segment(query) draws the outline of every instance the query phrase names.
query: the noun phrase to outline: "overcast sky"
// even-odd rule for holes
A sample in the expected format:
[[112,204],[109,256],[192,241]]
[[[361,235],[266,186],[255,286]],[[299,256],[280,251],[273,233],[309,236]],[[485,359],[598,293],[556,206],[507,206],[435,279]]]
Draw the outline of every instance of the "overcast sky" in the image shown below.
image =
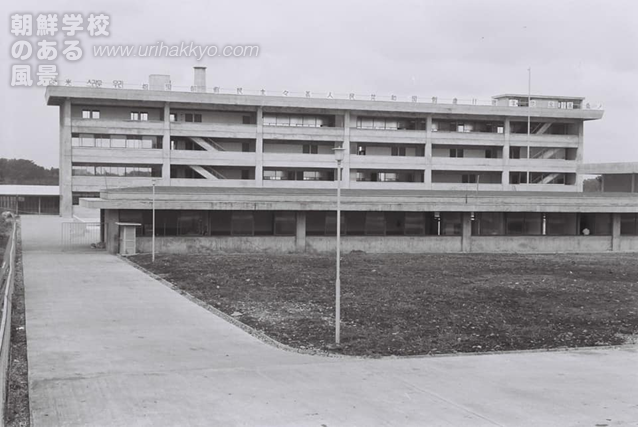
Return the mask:
[[[191,86],[193,65],[208,66],[208,85],[234,88],[326,92],[393,94],[405,96],[490,99],[493,94],[527,92],[527,67],[532,66],[532,93],[586,97],[591,103],[602,103],[606,112],[602,120],[585,124],[585,162],[638,161],[638,143],[633,126],[638,119],[638,4],[635,0],[577,1],[552,0],[384,1],[325,0],[317,2],[291,1],[160,1],[90,1],[22,0],[16,7],[9,1],[0,2],[3,22],[0,37],[0,97],[1,101],[0,157],[27,158],[47,167],[58,166],[58,108],[45,106],[42,88],[10,88],[11,44],[17,39],[8,31],[11,13],[104,13],[111,16],[110,38],[80,38],[85,55],[78,63],[56,60],[62,79],[103,79],[106,83],[118,78],[128,83],[146,83],[149,74],[171,74],[174,86]],[[199,62],[192,58],[94,58],[90,46],[99,43],[152,44],[161,41],[173,45],[183,41],[201,44],[259,44],[259,58],[205,59]]]

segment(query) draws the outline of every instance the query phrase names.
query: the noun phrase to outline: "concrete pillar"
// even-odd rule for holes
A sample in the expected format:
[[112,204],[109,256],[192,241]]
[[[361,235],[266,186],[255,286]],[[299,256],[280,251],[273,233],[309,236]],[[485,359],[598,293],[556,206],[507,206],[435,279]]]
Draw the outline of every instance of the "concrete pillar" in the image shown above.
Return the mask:
[[119,249],[119,232],[118,227],[115,223],[119,221],[119,210],[107,209],[104,214],[104,223],[105,231],[104,229],[105,243],[107,252],[113,254],[117,254]]
[[257,131],[256,135],[255,170],[255,182],[257,187],[263,187],[263,151],[264,153],[263,144],[263,107],[258,107],[256,115]]
[[509,188],[510,162],[510,134],[511,126],[510,119],[506,118],[504,122],[504,134],[503,159],[502,183],[503,189]]
[[425,155],[424,184],[426,189],[432,189],[432,116],[428,115],[426,119],[426,132],[425,151]]
[[472,213],[468,212],[461,213],[462,219],[461,218],[462,226],[462,252],[467,253],[471,252],[471,214]]
[[[580,166],[583,162],[584,148],[584,121],[580,121],[577,126],[578,126],[578,146],[576,156],[576,164]],[[583,190],[583,175],[576,170],[576,181],[577,191],[582,192]]]
[[171,139],[170,130],[171,126],[170,117],[170,104],[165,102],[163,112],[163,123],[164,127],[163,131],[162,152],[162,175],[161,184],[165,186],[170,186],[170,178],[171,156]]
[[60,155],[59,166],[60,207],[60,217],[69,218],[73,217],[72,192],[72,148],[71,101],[67,98],[60,107],[60,147],[59,151]]
[[305,252],[306,246],[306,212],[300,211],[296,215],[296,227],[295,244],[297,252]]
[[621,213],[612,213],[612,251],[616,252],[620,250],[621,228]]
[[344,115],[344,129],[343,144],[343,148],[345,148],[344,155],[344,159],[342,163],[342,178],[341,182],[342,188],[350,188],[350,181],[351,183],[350,174],[351,176],[350,167],[350,138],[351,118],[350,111],[346,111]]

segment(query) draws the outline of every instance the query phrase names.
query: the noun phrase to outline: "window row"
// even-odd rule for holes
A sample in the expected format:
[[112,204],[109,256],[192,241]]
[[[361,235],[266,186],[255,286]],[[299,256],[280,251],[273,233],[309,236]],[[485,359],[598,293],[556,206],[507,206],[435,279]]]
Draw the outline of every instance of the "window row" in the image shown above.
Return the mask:
[[335,170],[271,170],[265,169],[263,172],[263,180],[273,180],[280,181],[284,180],[289,181],[335,181]]
[[[162,210],[156,210],[155,236],[294,236],[296,232],[296,213],[280,211],[209,211],[187,210],[182,211]],[[122,222],[130,222],[142,224],[137,229],[138,236],[152,236],[152,211],[130,210],[120,210],[118,219]]]
[[161,166],[157,166],[121,165],[72,165],[72,176],[105,176],[128,177],[161,177]]
[[483,122],[467,121],[445,120],[434,120],[432,124],[432,131],[468,133],[476,132],[487,133],[491,133],[504,134],[504,124],[501,122]]
[[114,148],[150,149],[162,149],[162,137],[156,136],[124,135],[90,134],[74,134],[72,136],[72,147],[79,147]]
[[281,126],[304,127],[335,127],[335,122],[332,116],[305,115],[285,114],[264,114],[263,121],[264,126]]
[[611,235],[611,214],[599,213],[584,214],[572,213],[529,213],[511,212],[507,213],[497,212],[480,212],[472,215],[472,234],[480,236],[503,235]]

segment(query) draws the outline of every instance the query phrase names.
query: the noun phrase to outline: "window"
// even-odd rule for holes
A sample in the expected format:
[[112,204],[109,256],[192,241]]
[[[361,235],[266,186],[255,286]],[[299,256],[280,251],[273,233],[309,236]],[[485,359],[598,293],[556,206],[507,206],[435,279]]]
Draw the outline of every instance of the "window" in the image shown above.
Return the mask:
[[317,154],[318,152],[318,145],[314,144],[307,144],[303,145],[303,153],[306,154]]
[[177,121],[177,118],[175,113],[171,113],[170,112],[169,117],[170,122],[174,122]]
[[243,116],[242,117],[242,124],[247,125],[252,124],[251,116],[247,116],[245,115]]
[[80,134],[80,146],[85,147],[94,147],[95,145],[95,140],[94,135],[90,134]]
[[148,121],[148,113],[146,112],[140,112],[140,120],[143,121]]
[[193,114],[191,113],[187,113],[183,116],[185,117],[185,122],[192,122],[194,121]]
[[362,145],[359,145],[357,148],[357,155],[366,155],[366,147]]
[[527,182],[527,173],[525,172],[510,172],[510,178],[509,183],[512,184],[526,184]]
[[100,117],[100,110],[83,110],[82,113],[82,118],[87,119],[99,119]]
[[401,147],[393,146],[391,149],[391,155],[394,156],[406,156],[406,147]]
[[546,213],[546,235],[577,235],[577,214],[573,213]]
[[538,213],[509,212],[511,213],[505,213],[506,231],[508,235],[542,235],[542,214]]
[[100,119],[100,111],[98,110],[92,110],[91,113],[91,118],[94,119]]
[[250,143],[249,143],[245,142],[247,143],[242,143],[242,152],[250,152]]
[[509,155],[510,159],[520,159],[521,157],[521,148],[519,147],[510,147],[510,153]]
[[91,111],[89,110],[83,110],[82,113],[82,118],[85,119],[90,119],[91,117]]
[[140,120],[140,113],[138,112],[131,112],[130,115],[130,120],[136,120],[134,121]]
[[110,135],[95,135],[95,147],[102,148],[110,148],[111,144],[111,140]]
[[296,212],[275,212],[274,217],[274,234],[284,236],[294,236],[296,233]]
[[202,114],[194,114],[194,122],[199,123],[203,122],[202,121]]
[[491,149],[486,149],[485,152],[485,158],[491,159],[492,158],[496,158],[496,155],[495,150]]
[[284,180],[285,176],[284,171],[276,170],[264,170],[263,173],[263,179],[266,180]]
[[497,129],[497,133],[499,134],[503,134],[504,132],[504,127],[502,126],[498,126]]
[[476,183],[477,181],[477,175],[475,174],[463,174],[462,177],[462,183]]
[[246,169],[242,169],[241,172],[241,178],[242,180],[246,180],[251,179],[250,176],[250,170]]
[[463,149],[453,148],[451,149],[450,150],[450,157],[455,158],[460,158],[464,157],[464,151]]
[[254,235],[254,227],[253,212],[247,211],[233,211],[231,218],[231,235],[240,235],[249,236]]

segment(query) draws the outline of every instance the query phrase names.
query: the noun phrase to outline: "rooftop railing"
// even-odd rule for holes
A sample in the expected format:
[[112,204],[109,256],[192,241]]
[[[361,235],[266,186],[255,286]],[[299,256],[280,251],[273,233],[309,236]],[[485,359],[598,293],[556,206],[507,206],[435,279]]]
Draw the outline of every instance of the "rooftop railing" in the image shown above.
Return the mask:
[[[87,87],[97,89],[115,89],[164,91],[196,93],[205,93],[225,95],[268,96],[274,96],[296,98],[335,99],[357,101],[405,102],[427,104],[463,105],[486,106],[496,106],[499,100],[493,99],[488,100],[475,98],[440,98],[435,96],[382,94],[363,94],[336,92],[314,91],[304,91],[253,89],[246,89],[242,87],[233,88],[215,87],[205,89],[194,86],[180,86],[167,83],[160,87],[153,87],[146,83],[127,83],[122,80],[108,80],[91,79],[82,81],[67,79],[60,81],[54,80],[51,85],[55,86],[78,87]],[[602,110],[602,104],[595,104],[584,101],[580,104],[575,102],[572,109],[581,109]],[[528,107],[520,104],[515,106],[509,105],[499,105],[504,107],[508,106],[514,108]],[[553,109],[550,107],[532,106],[531,109]],[[560,109],[560,102],[555,109]]]

